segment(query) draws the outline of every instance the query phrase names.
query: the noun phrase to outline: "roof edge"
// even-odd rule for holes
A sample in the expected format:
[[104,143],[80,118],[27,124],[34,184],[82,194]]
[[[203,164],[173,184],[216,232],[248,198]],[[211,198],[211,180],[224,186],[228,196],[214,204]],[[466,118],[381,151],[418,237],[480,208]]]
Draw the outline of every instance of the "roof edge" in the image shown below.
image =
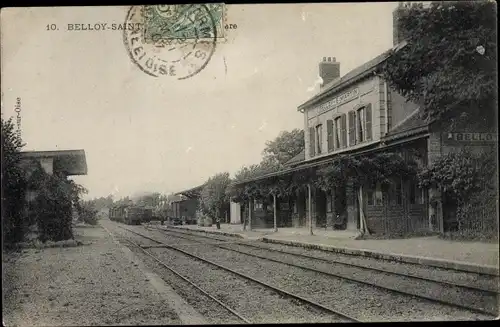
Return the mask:
[[[338,81],[338,79],[332,81],[330,86],[326,85],[325,88],[308,100],[297,107],[297,111],[302,111],[322,100],[324,98],[356,82],[365,77],[375,70],[395,52],[397,52],[404,48],[409,44],[404,40],[393,47],[385,51],[368,61],[351,70],[343,75],[345,76],[373,60],[377,59],[379,57],[386,57],[381,59],[381,61],[377,63],[356,75],[350,78],[335,85],[334,81]],[[340,76],[340,81],[342,78]]]

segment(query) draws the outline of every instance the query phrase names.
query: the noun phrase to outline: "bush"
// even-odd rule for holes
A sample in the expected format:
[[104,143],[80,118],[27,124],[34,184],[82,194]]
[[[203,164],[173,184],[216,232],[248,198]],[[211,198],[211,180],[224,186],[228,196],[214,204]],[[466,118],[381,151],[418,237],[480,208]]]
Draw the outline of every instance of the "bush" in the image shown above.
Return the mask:
[[78,207],[79,220],[80,220],[87,224],[92,225],[97,225],[98,221],[98,219],[97,215],[98,211],[95,208],[92,202],[87,202],[80,204]]
[[213,225],[212,218],[202,212],[202,210],[197,210],[196,215],[197,225],[200,226],[205,226],[209,227]]
[[65,240],[73,238],[72,225],[72,204],[71,187],[65,178],[53,175],[42,174],[41,178],[39,191],[36,197],[35,202],[37,213],[37,222],[40,240],[44,242],[48,240],[57,241]]
[[23,241],[27,231],[27,221],[24,210],[25,206],[25,197],[26,183],[25,172],[20,166],[20,154],[23,144],[21,139],[14,129],[14,124],[11,117],[6,122],[2,117],[1,122],[1,151],[2,163],[1,167],[2,183],[2,231],[4,243],[13,243]]

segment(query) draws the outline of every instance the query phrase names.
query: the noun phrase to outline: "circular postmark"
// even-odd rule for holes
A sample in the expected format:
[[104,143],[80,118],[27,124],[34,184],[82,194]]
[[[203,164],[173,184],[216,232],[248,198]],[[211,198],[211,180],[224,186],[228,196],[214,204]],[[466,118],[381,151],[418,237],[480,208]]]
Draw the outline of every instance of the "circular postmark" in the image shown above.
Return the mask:
[[197,74],[207,66],[216,48],[217,36],[217,28],[211,10],[206,5],[196,4],[192,5],[160,5],[132,6],[129,10],[125,21],[124,38],[125,47],[131,59],[143,72],[154,77],[165,76],[180,79],[186,79]]

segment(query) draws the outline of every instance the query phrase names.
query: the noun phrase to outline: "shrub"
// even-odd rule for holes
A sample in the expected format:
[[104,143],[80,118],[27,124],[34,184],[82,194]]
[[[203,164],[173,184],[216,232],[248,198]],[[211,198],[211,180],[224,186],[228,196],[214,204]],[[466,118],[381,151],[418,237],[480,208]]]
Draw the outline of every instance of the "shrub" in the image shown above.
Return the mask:
[[26,183],[25,172],[20,166],[20,152],[23,146],[20,135],[15,132],[14,128],[14,124],[11,117],[5,121],[2,117],[1,122],[1,151],[2,163],[1,167],[2,183],[2,224],[3,242],[8,243],[20,242],[24,240],[27,229],[24,210],[25,206],[25,197]]
[[98,221],[97,212],[98,214],[98,212],[92,202],[85,202],[76,207],[78,208],[79,220],[80,220],[87,224],[92,225],[97,225]]
[[41,186],[35,200],[35,204],[37,209],[37,222],[40,240],[44,242],[48,240],[59,241],[73,238],[72,228],[71,224],[72,218],[72,201],[69,186],[62,178],[53,175],[43,174],[41,182]]
[[199,226],[207,226],[209,227],[213,225],[212,218],[211,218],[207,215],[203,213],[201,209],[198,209],[196,213],[196,218],[198,227]]
[[464,150],[458,153],[452,153],[442,156],[430,167],[419,174],[419,182],[422,187],[434,187],[441,191],[446,204],[446,210],[455,215],[458,233],[460,238],[465,238],[468,233],[474,239],[481,233],[488,234],[490,230],[495,234],[498,230],[498,214],[497,210],[498,188],[497,182],[498,176],[495,151],[488,153],[474,154]]

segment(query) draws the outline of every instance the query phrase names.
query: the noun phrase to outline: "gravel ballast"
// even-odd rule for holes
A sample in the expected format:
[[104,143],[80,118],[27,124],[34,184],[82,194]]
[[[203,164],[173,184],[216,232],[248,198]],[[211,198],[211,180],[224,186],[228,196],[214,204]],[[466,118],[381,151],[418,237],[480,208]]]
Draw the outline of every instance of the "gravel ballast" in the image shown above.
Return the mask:
[[234,244],[225,247],[260,256],[308,268],[312,268],[317,270],[360,281],[367,281],[376,285],[390,289],[400,290],[417,296],[421,296],[433,299],[437,299],[451,303],[488,311],[493,313],[497,308],[497,296],[493,293],[487,293],[477,290],[471,290],[442,284],[431,281],[421,280],[416,280],[409,277],[401,276],[388,273],[372,271],[366,269],[338,264],[333,264],[303,257],[299,257],[288,254],[266,251]]
[[[231,251],[219,249],[205,245],[199,246],[189,246],[188,251],[192,252],[236,270],[252,275],[256,278],[284,288],[292,292],[300,294],[326,305],[334,303],[342,311],[354,316],[357,312],[361,312],[363,316],[358,318],[373,321],[437,320],[474,319],[489,319],[486,316],[419,299],[413,297],[379,289],[305,270],[248,256]],[[387,280],[385,276],[381,281],[391,283],[391,279]],[[342,289],[340,295],[338,289]]]
[[[270,243],[243,241],[233,238],[214,236],[221,240],[228,241],[239,242],[243,244],[247,243],[251,245],[293,253],[317,257],[318,258],[336,261],[349,264],[353,264],[380,269],[390,272],[407,274],[412,276],[435,279],[435,280],[466,285],[473,287],[478,287],[483,289],[498,290],[500,278],[496,276],[465,272],[448,269],[411,264],[365,257],[341,254],[313,249]],[[198,235],[184,235],[205,243],[208,239],[202,237]]]
[[[218,268],[210,264],[200,261],[168,248],[151,248],[147,250],[152,253],[162,261],[173,267],[176,271],[194,282],[210,294],[228,305],[235,311],[245,317],[253,323],[285,323],[341,322],[346,320],[336,315],[318,309],[281,295],[263,286]],[[137,243],[141,244],[145,239],[137,235],[131,233],[127,236]],[[133,229],[158,240],[158,235],[147,234],[147,230]]]
[[[185,301],[205,317],[208,324],[241,324],[243,321],[224,308],[190,284],[172,272],[161,265],[141,250],[134,246],[129,246],[130,250],[140,257],[143,262],[149,267],[176,291],[176,293],[183,297]],[[122,240],[127,247],[130,243]]]
[[17,255],[8,254],[4,256],[4,279],[3,286],[5,294],[3,311],[4,321],[7,326],[71,326],[96,325],[144,325],[177,324],[181,323],[176,313],[170,308],[147,280],[142,272],[124,254],[121,248],[114,243],[108,233],[101,227],[74,230],[77,236],[92,244],[83,246],[67,248],[28,249]]

